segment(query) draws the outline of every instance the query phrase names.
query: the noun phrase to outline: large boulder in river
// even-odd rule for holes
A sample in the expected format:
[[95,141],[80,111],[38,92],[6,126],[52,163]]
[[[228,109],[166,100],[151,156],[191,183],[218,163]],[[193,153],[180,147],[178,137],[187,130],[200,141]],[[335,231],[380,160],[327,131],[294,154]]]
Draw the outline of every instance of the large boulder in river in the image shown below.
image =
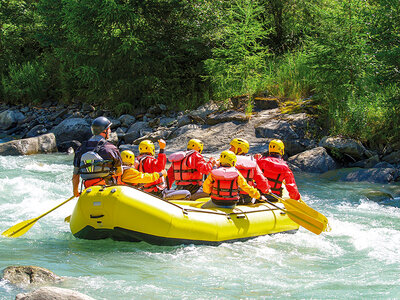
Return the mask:
[[340,161],[345,162],[353,162],[364,159],[368,153],[364,146],[360,142],[353,139],[346,138],[340,137],[324,137],[319,143],[319,147],[323,147],[329,151],[334,158]]
[[54,133],[49,133],[37,137],[27,138],[26,139],[14,140],[4,143],[0,144],[0,155],[11,155],[15,156],[20,155],[27,155],[43,153],[48,153],[57,152],[56,139]]
[[19,110],[10,109],[0,113],[0,128],[7,130],[8,129],[12,127],[17,125],[17,123],[25,118],[24,114],[19,111]]
[[310,150],[308,150],[290,157],[287,162],[295,166],[301,170],[301,171],[313,173],[323,173],[337,168],[336,162],[332,158],[323,147],[318,147]]
[[55,134],[56,138],[57,144],[68,141],[75,140],[82,142],[89,139],[92,135],[89,123],[85,119],[81,118],[70,118],[63,121],[51,130]]
[[400,171],[393,167],[375,167],[377,168],[355,170],[347,175],[341,179],[345,181],[358,182],[364,181],[368,182],[383,183],[389,183],[394,182],[400,180]]
[[5,268],[3,272],[3,279],[8,281],[12,284],[19,286],[27,286],[32,284],[37,285],[61,282],[63,278],[55,274],[47,269],[35,266],[10,266]]
[[74,300],[94,300],[94,298],[90,297],[79,292],[68,289],[56,287],[43,287],[41,288],[29,293],[22,293],[17,295],[15,299],[18,300]]

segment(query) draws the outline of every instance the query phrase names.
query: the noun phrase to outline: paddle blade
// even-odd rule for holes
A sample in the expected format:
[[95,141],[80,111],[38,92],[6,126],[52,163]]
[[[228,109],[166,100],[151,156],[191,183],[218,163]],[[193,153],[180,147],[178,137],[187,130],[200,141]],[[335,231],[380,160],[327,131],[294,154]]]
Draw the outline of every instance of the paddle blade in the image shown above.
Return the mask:
[[287,213],[288,217],[296,223],[308,230],[318,235],[325,230],[326,226],[327,225],[314,218],[308,215],[296,210],[286,210],[285,212]]
[[19,223],[11,227],[3,232],[2,235],[8,237],[16,238],[21,236],[27,232],[36,222],[39,219],[37,218],[32,218],[34,219],[27,220]]
[[65,216],[64,222],[69,223],[70,223],[71,215],[70,215],[66,217]]
[[296,210],[305,214],[309,216],[323,224],[324,224],[322,232],[323,231],[329,231],[330,227],[328,225],[328,219],[322,214],[310,207],[306,204],[303,202],[298,201],[293,199],[280,199],[283,204],[285,205],[286,209],[292,211],[296,211]]

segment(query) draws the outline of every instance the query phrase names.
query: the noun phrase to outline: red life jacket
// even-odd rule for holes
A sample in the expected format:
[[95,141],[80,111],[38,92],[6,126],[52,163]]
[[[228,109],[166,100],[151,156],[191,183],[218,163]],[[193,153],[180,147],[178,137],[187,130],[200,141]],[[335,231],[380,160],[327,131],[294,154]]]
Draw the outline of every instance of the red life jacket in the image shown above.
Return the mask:
[[238,181],[239,171],[234,167],[220,167],[220,168],[212,170],[211,173],[214,179],[214,181],[210,197],[214,200],[230,202],[239,200],[239,192]]
[[288,169],[287,164],[281,159],[273,157],[267,157],[266,159],[270,165],[269,169],[264,169],[263,171],[264,175],[268,180],[269,183],[271,187],[271,191],[275,194],[281,197],[283,188],[282,189],[283,178],[282,174]]
[[197,169],[193,169],[188,167],[187,162],[190,156],[196,152],[194,149],[189,151],[182,151],[176,152],[172,154],[168,157],[169,161],[172,162],[172,166],[174,171],[174,176],[176,185],[186,185],[190,184],[197,185],[202,185],[202,180],[203,176]]
[[[246,180],[249,185],[254,187],[255,185],[254,180],[255,170],[257,166],[257,165],[256,161],[250,156],[237,155],[237,161],[235,166],[240,172]],[[247,194],[247,193],[241,190],[240,189],[240,194]]]
[[[145,184],[131,184],[140,187],[146,192],[158,192],[163,190],[166,188],[166,184],[163,176],[160,177],[160,178],[155,181],[151,183]],[[144,154],[138,157],[138,170],[143,173],[152,173],[152,170],[144,170],[144,163],[146,159],[149,159],[154,157],[152,156]]]

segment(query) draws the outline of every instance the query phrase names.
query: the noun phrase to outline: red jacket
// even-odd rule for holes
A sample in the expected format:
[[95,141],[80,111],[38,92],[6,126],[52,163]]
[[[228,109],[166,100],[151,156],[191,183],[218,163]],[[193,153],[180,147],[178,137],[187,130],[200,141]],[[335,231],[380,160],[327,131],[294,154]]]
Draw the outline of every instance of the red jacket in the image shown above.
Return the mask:
[[[156,158],[153,156],[146,154],[142,154],[137,157],[138,164],[136,169],[143,173],[149,173],[160,172],[165,169],[166,165],[166,154],[160,152]],[[157,192],[166,188],[165,181],[163,176],[151,183],[145,184],[142,189],[147,192]]]
[[287,190],[291,199],[300,200],[300,195],[293,174],[286,163],[281,157],[268,156],[264,156],[257,160],[257,163],[264,175],[268,180],[269,184],[271,185],[271,189],[273,193],[279,195],[277,196],[282,196],[282,182],[284,181]]
[[[249,185],[254,186],[264,194],[267,193],[270,188],[267,178],[266,179],[261,170],[258,166],[256,160],[251,156],[237,155],[237,161],[235,166],[241,173],[248,183]],[[248,194],[241,190],[240,194]]]
[[[169,186],[173,185],[173,182],[177,180],[176,185],[187,185],[191,184],[196,185],[202,185],[202,174],[208,175],[213,168],[212,163],[205,161],[203,157],[199,152],[195,151],[182,151],[171,154],[168,159],[172,162],[171,166],[168,170],[168,176]],[[182,169],[187,170],[193,170],[193,172],[187,173],[184,181],[178,181],[179,177],[175,177],[175,173],[179,171],[180,167],[178,161],[182,163]],[[191,178],[194,181],[190,181]]]

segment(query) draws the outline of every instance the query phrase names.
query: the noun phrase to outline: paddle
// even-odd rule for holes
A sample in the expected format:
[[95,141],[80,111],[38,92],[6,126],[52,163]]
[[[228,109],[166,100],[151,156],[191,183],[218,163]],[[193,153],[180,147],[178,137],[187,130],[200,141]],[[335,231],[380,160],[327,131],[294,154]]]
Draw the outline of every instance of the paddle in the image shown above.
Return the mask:
[[331,229],[329,226],[328,219],[322,214],[310,207],[305,203],[301,200],[298,201],[293,199],[286,199],[286,200],[272,193],[268,193],[270,195],[277,199],[284,204],[286,209],[292,210],[296,210],[304,213],[319,221],[325,225],[323,229],[323,231],[330,231]]
[[301,211],[290,209],[291,210],[285,209],[283,209],[278,206],[264,197],[262,197],[262,200],[279,209],[286,213],[291,220],[310,231],[318,235],[325,230],[326,226],[326,224],[325,224],[319,220]]
[[55,207],[48,211],[38,217],[28,220],[19,223],[11,227],[3,232],[2,235],[8,237],[12,237],[14,238],[19,237],[26,233],[37,221],[48,214],[66,203],[76,197],[74,196],[71,197]]

